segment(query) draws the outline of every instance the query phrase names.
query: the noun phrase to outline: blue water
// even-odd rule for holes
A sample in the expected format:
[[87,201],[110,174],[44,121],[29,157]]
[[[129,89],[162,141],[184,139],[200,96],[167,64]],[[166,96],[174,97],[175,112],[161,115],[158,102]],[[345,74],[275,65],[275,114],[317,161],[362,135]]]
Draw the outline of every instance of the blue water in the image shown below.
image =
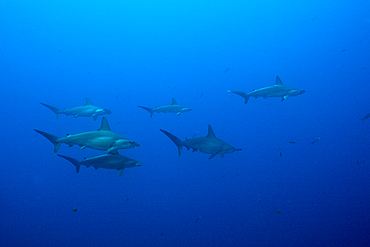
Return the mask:
[[[20,1],[0,1],[0,95],[1,113],[0,246],[365,246],[369,244],[370,228],[370,120],[360,121],[370,110],[370,21],[368,1],[180,1]],[[63,114],[57,121],[54,113],[39,103],[43,102],[62,109],[83,105],[88,96],[94,105],[110,109],[112,114],[106,115],[112,131],[138,142],[142,145],[119,153],[144,162],[141,167],[126,169],[121,177],[117,171],[82,167],[78,174],[71,163],[53,154],[53,144],[32,129],[39,129],[58,136],[96,130],[100,127],[101,119],[67,117]],[[164,129],[184,140],[199,131],[197,137],[206,136],[208,123],[212,126],[216,136],[242,151],[208,159],[210,155],[183,150],[180,158],[173,142],[158,129]],[[251,98],[245,106],[243,98],[226,90],[249,91],[274,84],[277,74],[287,86],[307,90],[304,94],[292,97],[282,103],[280,98]],[[156,107],[170,104],[173,97],[179,104],[194,109],[184,114],[156,114],[152,117],[138,106]],[[57,153],[81,160],[103,154],[106,152],[63,144]],[[317,137],[321,138],[316,144],[310,144]]]

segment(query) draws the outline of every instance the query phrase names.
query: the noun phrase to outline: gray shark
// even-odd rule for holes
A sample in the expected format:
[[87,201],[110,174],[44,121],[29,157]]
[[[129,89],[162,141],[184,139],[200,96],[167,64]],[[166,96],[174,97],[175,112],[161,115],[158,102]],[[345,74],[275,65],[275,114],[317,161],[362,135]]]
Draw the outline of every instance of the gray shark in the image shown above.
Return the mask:
[[175,144],[178,148],[179,156],[181,155],[183,145],[189,150],[191,147],[193,150],[193,152],[201,152],[211,154],[210,159],[214,158],[217,154],[223,157],[227,153],[232,153],[236,151],[240,151],[243,149],[237,149],[233,147],[227,143],[221,140],[216,137],[212,128],[209,124],[208,127],[208,135],[205,137],[201,137],[190,139],[186,139],[185,141],[181,141],[179,138],[164,130],[160,129],[163,133],[167,135]]
[[262,97],[266,99],[266,98],[271,97],[282,97],[282,101],[286,100],[291,96],[296,96],[302,94],[306,92],[305,90],[301,90],[286,86],[282,83],[279,77],[280,76],[277,76],[275,85],[255,90],[249,93],[244,92],[240,91],[236,91],[226,90],[229,92],[234,93],[244,98],[245,98],[245,103],[246,105],[250,97],[256,97],[254,98]]
[[59,118],[61,114],[65,114],[66,116],[73,115],[75,118],[80,116],[83,117],[93,117],[94,120],[97,120],[98,116],[101,116],[107,114],[111,114],[111,110],[102,108],[95,106],[93,106],[90,100],[86,96],[86,104],[83,106],[75,107],[71,108],[67,108],[63,110],[61,110],[57,108],[40,102],[40,103],[48,108],[58,115],[56,116],[57,120]]
[[153,116],[154,112],[161,113],[159,112],[168,113],[175,113],[178,115],[184,112],[187,112],[193,109],[188,108],[178,105],[175,99],[173,97],[172,99],[172,104],[170,105],[165,106],[157,107],[153,109],[147,107],[141,106],[137,106],[149,112],[151,117]]
[[81,147],[81,149],[88,147],[93,149],[102,150],[110,152],[114,150],[121,149],[127,149],[140,146],[141,145],[116,133],[112,132],[105,117],[103,117],[100,129],[96,131],[85,132],[77,134],[71,135],[61,138],[39,130],[34,129],[36,132],[41,134],[54,144],[54,154],[56,154],[59,148],[62,143],[68,144],[70,146],[77,145]]
[[67,156],[61,155],[58,154],[58,156],[63,158],[69,161],[74,165],[76,166],[76,172],[79,173],[80,168],[81,164],[87,167],[93,166],[96,170],[100,168],[107,169],[111,169],[118,170],[119,174],[119,176],[121,176],[125,168],[131,168],[142,165],[141,161],[134,160],[125,156],[121,155],[116,151],[118,150],[114,150],[107,154],[102,155],[91,158],[84,159],[83,161],[79,161],[73,158]]

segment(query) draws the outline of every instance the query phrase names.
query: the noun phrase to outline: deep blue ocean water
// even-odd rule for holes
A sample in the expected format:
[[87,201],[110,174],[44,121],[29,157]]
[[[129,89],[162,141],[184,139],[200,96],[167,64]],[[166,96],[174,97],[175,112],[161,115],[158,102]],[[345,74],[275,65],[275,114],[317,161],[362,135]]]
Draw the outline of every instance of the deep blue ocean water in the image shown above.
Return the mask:
[[[0,246],[369,246],[370,232],[370,120],[360,121],[370,110],[370,3],[364,0],[344,1],[144,1],[0,1],[0,95],[1,113]],[[143,162],[142,166],[125,170],[120,177],[117,171],[82,167],[78,174],[71,163],[53,154],[53,144],[33,130],[39,129],[60,137],[99,129],[101,120],[63,115],[57,120],[54,113],[39,103],[43,102],[62,109],[83,105],[88,96],[94,105],[110,109],[113,113],[106,116],[112,131],[138,142],[142,146],[118,152]],[[206,136],[208,123],[212,126],[216,136],[242,151],[208,159],[210,155],[184,150],[180,158],[173,142],[158,129],[164,129],[184,140],[199,132],[196,137]],[[232,90],[250,92],[254,89],[274,85],[277,74],[287,86],[307,90],[304,94],[292,97],[282,103],[280,98],[251,98],[246,106],[242,97],[226,92]],[[181,105],[194,109],[181,115],[157,113],[152,117],[138,106],[156,107],[170,104],[173,97]],[[80,160],[105,154],[101,151],[62,144],[58,152]],[[319,136],[319,142],[311,144]]]

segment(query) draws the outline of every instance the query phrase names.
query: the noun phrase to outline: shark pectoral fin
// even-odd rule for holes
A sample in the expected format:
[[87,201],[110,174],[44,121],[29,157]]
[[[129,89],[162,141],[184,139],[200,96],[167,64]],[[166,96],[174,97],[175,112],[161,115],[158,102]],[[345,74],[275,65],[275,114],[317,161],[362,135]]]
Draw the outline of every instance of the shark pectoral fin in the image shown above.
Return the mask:
[[214,158],[217,154],[218,153],[216,153],[212,154],[209,158],[210,159]]
[[59,113],[57,113],[56,118],[58,121],[58,117],[59,118],[61,114]]
[[77,115],[72,115],[76,118],[79,116]]
[[85,149],[87,147],[85,146],[81,146],[80,145],[81,149]]
[[96,121],[98,117],[97,115],[93,115],[92,118],[93,116],[94,121]]
[[107,152],[109,153],[118,149],[116,147],[112,147],[108,149]]
[[181,114],[181,112],[179,112],[176,114],[177,116]]
[[225,152],[219,152],[218,154],[223,158],[225,156],[224,153]]
[[282,101],[287,100],[289,97],[289,95],[285,95],[284,97],[283,95]]
[[266,99],[270,96],[267,95],[264,95],[263,98]]
[[123,174],[124,168],[120,169],[118,169],[119,175],[120,176]]

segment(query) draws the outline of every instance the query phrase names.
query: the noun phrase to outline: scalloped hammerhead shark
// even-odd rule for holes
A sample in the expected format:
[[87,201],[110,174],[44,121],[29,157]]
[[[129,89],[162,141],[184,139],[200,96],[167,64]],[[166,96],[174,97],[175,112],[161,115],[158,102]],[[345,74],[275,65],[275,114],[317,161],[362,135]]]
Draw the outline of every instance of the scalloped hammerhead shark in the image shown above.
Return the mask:
[[204,153],[211,154],[210,159],[214,158],[217,154],[223,157],[227,153],[232,153],[236,151],[240,151],[243,149],[237,149],[233,147],[227,143],[221,140],[216,137],[212,128],[209,124],[208,127],[208,133],[206,137],[201,137],[190,139],[186,139],[185,141],[181,141],[179,138],[168,132],[164,130],[160,129],[160,131],[167,135],[175,144],[178,148],[179,157],[181,154],[183,145],[189,150],[191,147],[193,150],[193,152],[200,152]]
[[107,119],[103,116],[100,129],[96,131],[92,131],[71,135],[67,135],[66,137],[60,138],[51,134],[39,130],[33,129],[38,133],[42,135],[54,144],[54,154],[56,154],[59,148],[62,143],[68,144],[70,147],[74,145],[78,145],[83,149],[87,147],[94,149],[107,151],[110,152],[114,150],[121,149],[127,149],[141,146],[140,144],[124,137],[111,131]]
[[93,106],[89,98],[87,96],[86,98],[86,102],[84,106],[80,106],[71,108],[67,108],[63,110],[61,110],[57,108],[40,102],[40,103],[48,108],[58,115],[56,117],[57,120],[59,118],[61,114],[65,114],[66,116],[73,115],[75,118],[80,116],[83,117],[93,117],[94,120],[97,120],[98,116],[101,116],[107,114],[111,114],[111,110],[102,108],[95,106]]
[[271,97],[282,97],[282,101],[286,100],[291,96],[296,96],[302,94],[306,92],[305,90],[301,90],[290,87],[284,85],[279,77],[280,76],[276,76],[276,81],[275,85],[258,89],[252,91],[252,92],[248,93],[240,91],[236,91],[226,90],[229,92],[234,93],[244,98],[245,98],[245,103],[246,105],[250,97],[256,97],[254,98],[262,97],[266,99],[266,98]]
[[161,113],[159,112],[168,113],[176,113],[177,115],[177,116],[184,112],[187,112],[193,109],[188,108],[178,105],[175,99],[173,97],[172,100],[172,104],[170,105],[165,106],[157,107],[153,109],[147,107],[141,106],[137,106],[149,112],[151,117],[153,116],[154,112]]
[[76,168],[76,172],[79,173],[80,168],[81,164],[87,167],[93,166],[96,170],[100,168],[118,170],[120,177],[122,174],[124,169],[127,168],[131,168],[142,165],[141,161],[134,160],[125,156],[121,155],[116,151],[118,150],[113,150],[107,154],[85,159],[81,161],[79,161],[73,158],[67,156],[61,155],[58,154],[58,156],[63,158],[71,162]]

